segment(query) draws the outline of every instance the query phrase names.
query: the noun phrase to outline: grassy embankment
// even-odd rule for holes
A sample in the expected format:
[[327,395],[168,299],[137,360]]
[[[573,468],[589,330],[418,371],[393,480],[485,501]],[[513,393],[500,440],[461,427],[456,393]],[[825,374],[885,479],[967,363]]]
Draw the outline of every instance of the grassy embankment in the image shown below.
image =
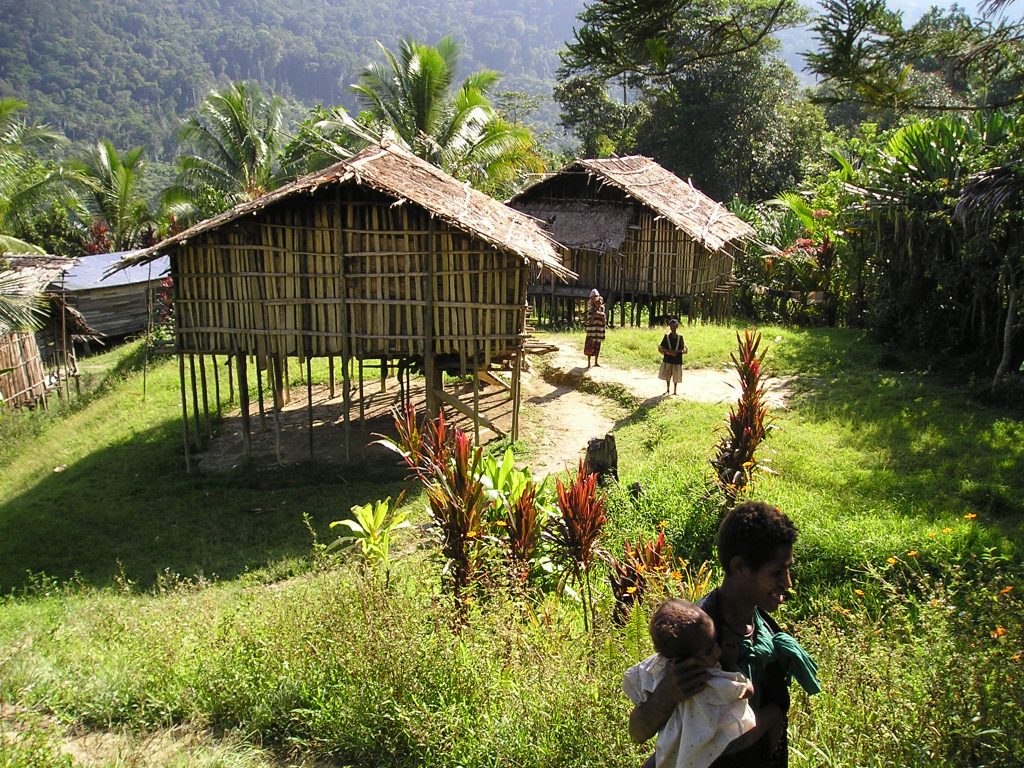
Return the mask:
[[[0,488],[0,586],[15,592],[0,605],[0,700],[77,725],[138,731],[180,724],[220,735],[217,745],[193,748],[190,765],[270,765],[283,754],[298,762],[329,754],[338,765],[636,766],[644,752],[626,738],[627,702],[617,688],[622,669],[648,652],[641,611],[624,630],[609,625],[610,595],[600,586],[602,620],[591,638],[583,634],[578,605],[541,596],[527,610],[521,602],[493,596],[454,634],[446,601],[437,599],[440,566],[416,549],[393,563],[389,585],[351,565],[315,561],[302,513],[320,534],[352,504],[394,494],[399,484],[386,465],[189,478],[183,471],[175,366],[166,363],[151,371],[146,402],[131,360],[123,359],[113,378],[72,414],[0,418],[4,439]],[[1024,748],[1020,540],[1023,526],[1024,429],[1018,415],[985,406],[957,387],[906,367],[855,332],[765,330],[773,372],[796,376],[794,397],[762,451],[776,473],[759,479],[752,496],[780,505],[800,525],[796,595],[780,617],[817,658],[826,690],[813,699],[795,695],[790,728],[793,766],[1011,766]],[[664,522],[675,549],[695,566],[710,555],[714,522],[705,493],[706,467],[723,407],[669,399],[629,416],[617,426],[621,480],[645,487],[640,502],[612,493],[607,548]],[[22,714],[23,734],[0,750],[0,765],[59,764],[55,721]],[[610,364],[654,369],[659,331],[611,331],[601,358]],[[689,366],[723,365],[736,341],[730,328],[688,328]]]

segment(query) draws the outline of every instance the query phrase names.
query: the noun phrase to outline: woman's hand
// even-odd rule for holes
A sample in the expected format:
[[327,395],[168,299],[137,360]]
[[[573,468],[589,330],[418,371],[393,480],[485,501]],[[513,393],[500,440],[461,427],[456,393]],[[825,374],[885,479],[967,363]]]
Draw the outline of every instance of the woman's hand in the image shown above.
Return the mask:
[[694,658],[682,660],[670,660],[666,667],[664,678],[647,700],[635,706],[630,717],[630,735],[635,743],[642,743],[656,734],[665,724],[677,704],[693,696],[703,688],[710,676],[707,670]]

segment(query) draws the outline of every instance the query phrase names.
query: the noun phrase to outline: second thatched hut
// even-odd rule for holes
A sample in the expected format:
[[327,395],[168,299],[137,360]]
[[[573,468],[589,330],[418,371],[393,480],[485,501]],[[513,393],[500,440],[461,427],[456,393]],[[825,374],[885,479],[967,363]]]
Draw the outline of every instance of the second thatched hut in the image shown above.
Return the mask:
[[512,206],[545,222],[553,238],[570,251],[564,264],[578,275],[578,280],[565,286],[550,280],[534,279],[530,292],[539,316],[574,322],[576,305],[596,287],[608,302],[610,321],[618,309],[620,324],[639,325],[643,308],[650,323],[670,314],[720,321],[730,314],[734,257],[755,230],[725,208],[648,157],[633,156],[607,159],[579,159],[528,187],[509,202]]

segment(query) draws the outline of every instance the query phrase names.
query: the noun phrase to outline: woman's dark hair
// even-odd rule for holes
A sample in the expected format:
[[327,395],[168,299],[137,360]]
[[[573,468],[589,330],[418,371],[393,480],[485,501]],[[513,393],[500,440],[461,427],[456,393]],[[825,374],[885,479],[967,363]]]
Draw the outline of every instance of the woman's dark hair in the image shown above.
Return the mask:
[[798,532],[791,520],[777,508],[763,502],[748,501],[738,505],[727,514],[719,526],[717,537],[717,548],[719,561],[728,574],[732,558],[739,556],[752,570],[757,570],[773,557],[780,547],[792,547],[797,538]]

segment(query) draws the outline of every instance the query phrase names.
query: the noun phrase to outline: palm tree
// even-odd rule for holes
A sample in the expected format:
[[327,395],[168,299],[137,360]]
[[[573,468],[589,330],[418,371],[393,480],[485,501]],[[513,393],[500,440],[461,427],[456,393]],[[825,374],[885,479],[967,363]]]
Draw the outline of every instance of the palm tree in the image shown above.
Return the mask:
[[278,97],[266,98],[255,85],[238,82],[219,92],[211,92],[184,125],[181,132],[181,141],[191,145],[192,153],[179,159],[179,181],[164,200],[179,204],[184,196],[199,201],[204,213],[213,213],[212,208],[223,208],[260,197],[280,185],[286,179],[280,169],[280,151],[283,143],[281,101]]
[[113,250],[122,251],[140,245],[143,230],[154,220],[149,208],[139,193],[139,183],[145,164],[143,158],[144,148],[138,147],[120,154],[109,140],[101,140],[85,159],[70,162],[67,167],[76,174],[75,183],[81,188],[79,217],[88,221],[87,225],[95,231],[105,229]]
[[543,164],[534,149],[534,140],[528,128],[507,122],[498,115],[487,96],[499,80],[497,72],[485,70],[470,74],[452,94],[459,47],[450,37],[444,37],[435,47],[406,39],[401,41],[397,57],[382,47],[387,63],[370,64],[362,73],[353,89],[365,110],[358,121],[380,135],[402,144],[416,155],[481,188],[508,182],[521,170],[543,170]]
[[50,194],[63,178],[59,169],[47,168],[38,155],[65,141],[64,137],[43,126],[31,125],[16,117],[17,113],[26,107],[25,102],[12,98],[0,98],[0,253],[43,253],[42,249],[18,237],[25,225],[25,214],[37,209],[39,205],[49,199]]

